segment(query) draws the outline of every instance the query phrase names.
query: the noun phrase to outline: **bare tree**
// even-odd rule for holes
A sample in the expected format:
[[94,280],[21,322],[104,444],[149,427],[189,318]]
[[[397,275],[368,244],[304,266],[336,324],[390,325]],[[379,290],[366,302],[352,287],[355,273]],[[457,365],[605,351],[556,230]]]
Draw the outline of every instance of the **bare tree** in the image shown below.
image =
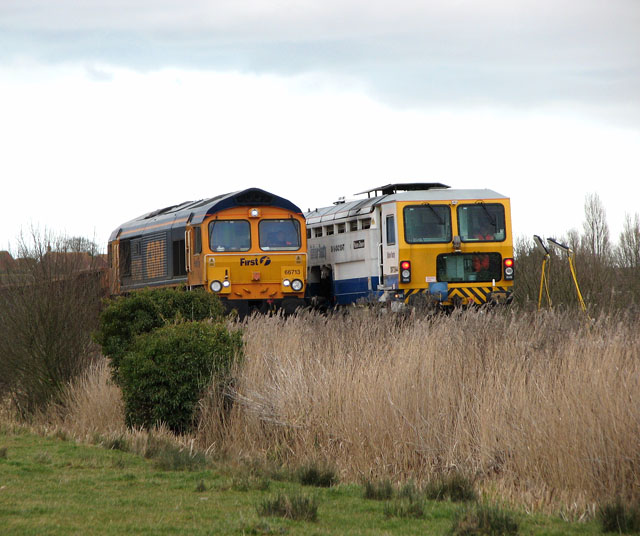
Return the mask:
[[606,211],[597,193],[587,195],[585,202],[585,220],[583,226],[584,233],[582,242],[586,253],[588,253],[602,260],[607,259],[611,254],[610,234],[608,224],[606,218]]
[[70,252],[81,253],[86,253],[93,257],[101,253],[101,249],[95,241],[85,237],[77,236],[63,239],[63,247]]
[[625,268],[640,268],[640,215],[636,212],[633,218],[628,214],[625,215],[625,221],[623,231],[620,233],[618,246],[616,250],[616,258],[618,266]]

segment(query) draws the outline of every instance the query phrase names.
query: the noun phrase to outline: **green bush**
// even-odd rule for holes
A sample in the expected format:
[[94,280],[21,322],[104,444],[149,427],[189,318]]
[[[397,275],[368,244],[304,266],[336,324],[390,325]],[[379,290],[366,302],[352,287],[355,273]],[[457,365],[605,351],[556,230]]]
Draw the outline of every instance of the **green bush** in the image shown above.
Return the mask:
[[363,496],[365,499],[378,500],[390,500],[394,494],[394,489],[390,480],[384,478],[384,480],[373,482],[369,480],[365,480],[363,484]]
[[168,325],[140,335],[134,339],[132,349],[121,358],[118,375],[124,398],[127,425],[149,427],[163,423],[176,433],[188,431],[192,425],[197,404],[206,389],[212,384],[222,391],[230,380],[230,371],[235,358],[241,356],[242,340],[240,331],[231,332],[223,325],[204,322],[187,322],[182,324]]
[[449,500],[453,502],[458,502],[473,501],[477,500],[477,495],[472,480],[457,471],[449,474],[439,475],[428,481],[423,490],[422,490],[427,499],[432,500]]
[[204,469],[207,463],[205,455],[199,451],[190,452],[177,446],[170,446],[158,451],[153,458],[153,464],[156,469],[167,471],[198,471]]
[[300,494],[291,494],[287,495],[279,494],[277,496],[264,499],[256,508],[258,515],[263,516],[281,517],[294,520],[311,521],[317,521],[318,502],[316,498]]
[[513,513],[496,506],[488,504],[474,504],[474,505],[461,510],[456,514],[451,532],[452,536],[516,536],[519,532],[519,525]]
[[121,296],[109,301],[100,316],[99,330],[94,334],[94,339],[101,345],[103,354],[110,358],[115,379],[118,380],[118,371],[122,358],[130,350],[137,335],[150,332],[166,324],[182,320],[191,321],[199,321],[207,319],[220,320],[223,316],[223,308],[217,296],[203,291],[186,291],[178,289],[144,289],[126,296]]
[[387,518],[391,518],[395,517],[400,518],[409,518],[420,519],[425,517],[425,499],[419,496],[413,496],[406,498],[400,498],[385,503],[383,510],[384,514]]
[[298,481],[303,485],[321,487],[330,487],[334,485],[338,482],[338,477],[335,469],[327,465],[319,465],[315,463],[313,463],[300,467],[297,472]]
[[630,533],[636,533],[640,532],[640,506],[627,504],[619,498],[612,502],[598,508],[597,516],[603,532]]

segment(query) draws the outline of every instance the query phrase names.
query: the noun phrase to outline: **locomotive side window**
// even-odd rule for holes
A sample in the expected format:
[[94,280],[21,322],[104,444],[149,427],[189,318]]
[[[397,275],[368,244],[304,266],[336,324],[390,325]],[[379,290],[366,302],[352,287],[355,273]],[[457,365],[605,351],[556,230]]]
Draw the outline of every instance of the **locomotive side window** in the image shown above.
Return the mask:
[[276,220],[261,220],[259,223],[259,242],[261,250],[298,250],[301,246],[300,224],[297,220],[291,219],[280,219]]
[[173,276],[182,276],[187,274],[186,267],[185,242],[184,238],[179,240],[174,240],[172,245],[173,249]]
[[199,255],[202,251],[202,241],[201,228],[199,227],[195,227],[194,230],[194,253]]
[[247,220],[212,220],[209,225],[209,240],[211,250],[215,252],[234,251],[248,251],[251,246],[250,225]]
[[120,273],[120,277],[127,277],[131,276],[131,244],[130,240],[121,240],[119,244]]
[[444,205],[433,205],[426,203],[421,205],[414,205],[406,206],[403,211],[404,219],[404,227],[405,239],[407,243],[443,243],[452,241],[451,224],[451,215],[449,207]]
[[317,227],[313,229],[314,235],[314,237],[322,237],[322,227]]
[[478,203],[474,204],[460,204],[457,210],[459,231],[462,242],[483,241],[502,241],[506,238],[504,205],[495,203]]
[[358,230],[358,221],[356,220],[352,220],[348,222],[349,224],[349,230],[350,232],[354,232]]
[[395,245],[395,219],[393,215],[391,215],[386,217],[386,245]]

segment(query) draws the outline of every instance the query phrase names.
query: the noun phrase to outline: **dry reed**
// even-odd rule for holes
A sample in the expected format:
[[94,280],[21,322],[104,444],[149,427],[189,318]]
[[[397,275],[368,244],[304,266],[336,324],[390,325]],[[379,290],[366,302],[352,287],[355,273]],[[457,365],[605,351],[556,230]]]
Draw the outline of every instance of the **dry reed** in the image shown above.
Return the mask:
[[164,426],[158,426],[152,430],[132,429],[126,427],[124,415],[124,405],[120,388],[112,382],[110,368],[106,358],[100,358],[91,365],[75,380],[69,383],[63,393],[60,403],[50,405],[43,411],[37,412],[26,422],[14,410],[10,400],[5,400],[0,405],[0,425],[24,428],[39,434],[66,438],[85,443],[99,443],[106,447],[134,452],[146,457],[152,457],[155,452],[173,444],[181,451],[194,452],[195,441],[193,437],[177,436]]
[[587,324],[575,314],[549,313],[521,316],[515,312],[499,313],[470,311],[436,318],[408,318],[384,315],[375,310],[358,310],[348,315],[326,316],[307,314],[291,318],[254,317],[245,325],[246,359],[238,373],[234,410],[222,428],[209,421],[197,438],[201,446],[214,443],[235,457],[274,459],[297,466],[312,460],[330,460],[345,478],[425,479],[456,470],[473,478],[486,493],[495,493],[534,509],[563,508],[571,514],[593,510],[593,503],[617,496],[640,499],[640,328],[638,320],[609,317]]
[[49,411],[47,419],[52,422],[52,415],[57,414],[57,419],[53,421],[74,438],[82,440],[89,440],[97,435],[106,436],[125,434],[126,428],[124,421],[124,405],[121,392],[111,379],[110,368],[106,359],[102,358],[92,365],[76,380],[72,382],[64,392],[62,405],[57,412]]

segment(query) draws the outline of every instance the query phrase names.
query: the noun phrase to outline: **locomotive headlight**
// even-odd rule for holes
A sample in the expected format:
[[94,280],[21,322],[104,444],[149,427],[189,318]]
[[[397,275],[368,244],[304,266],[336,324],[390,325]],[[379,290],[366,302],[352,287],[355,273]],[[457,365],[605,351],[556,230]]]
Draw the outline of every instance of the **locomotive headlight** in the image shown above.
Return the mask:
[[260,214],[258,209],[256,208],[251,208],[249,212],[250,217],[255,218],[259,217]]
[[230,282],[229,280],[225,280],[222,282],[222,286],[226,288],[230,286]]
[[210,287],[213,292],[220,292],[222,289],[223,285],[220,281],[216,280],[215,280],[211,282]]
[[284,287],[290,287],[291,283],[292,282],[288,279],[284,279],[282,283]]
[[291,283],[291,289],[297,292],[301,291],[303,287],[303,283],[302,281],[298,279],[294,279]]

